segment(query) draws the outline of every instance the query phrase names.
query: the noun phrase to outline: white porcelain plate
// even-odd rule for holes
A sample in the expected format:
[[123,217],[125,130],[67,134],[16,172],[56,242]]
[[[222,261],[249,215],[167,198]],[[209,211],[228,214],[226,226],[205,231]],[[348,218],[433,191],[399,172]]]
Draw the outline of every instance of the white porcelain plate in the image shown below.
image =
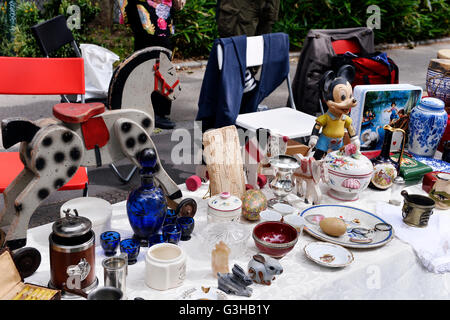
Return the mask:
[[[202,290],[205,288],[199,287],[193,287],[183,292],[178,298],[178,300],[227,300],[228,298],[226,294],[222,291],[216,288],[206,288],[206,290]],[[207,291],[209,292],[204,292]]]
[[[384,245],[393,239],[394,234],[394,230],[373,232],[366,236],[362,236],[352,230],[355,228],[373,229],[377,223],[386,223],[385,221],[374,214],[358,208],[341,205],[317,205],[304,210],[301,214],[305,219],[304,231],[316,238],[321,240],[343,246],[349,248],[358,248],[365,249],[379,247]],[[347,226],[347,232],[338,237],[331,236],[324,233],[316,219],[311,219],[321,217],[334,217],[343,219]]]
[[341,246],[329,243],[323,242],[312,242],[304,247],[304,251],[307,257],[313,261],[321,265],[328,267],[334,267],[334,268],[347,266],[353,262],[354,258],[352,253],[348,250]]

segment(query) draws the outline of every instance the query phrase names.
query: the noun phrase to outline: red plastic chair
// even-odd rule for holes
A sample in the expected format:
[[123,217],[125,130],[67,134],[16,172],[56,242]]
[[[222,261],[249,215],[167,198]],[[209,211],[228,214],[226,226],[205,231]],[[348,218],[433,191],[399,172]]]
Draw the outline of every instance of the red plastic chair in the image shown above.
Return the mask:
[[[82,58],[32,58],[0,57],[0,94],[19,95],[52,95],[75,94],[85,94],[84,71],[84,63]],[[0,192],[2,193],[20,172],[23,168],[23,164],[20,159],[18,152],[0,152]],[[87,197],[88,180],[87,169],[84,167],[80,167],[72,179],[58,190],[83,190],[83,195]]]

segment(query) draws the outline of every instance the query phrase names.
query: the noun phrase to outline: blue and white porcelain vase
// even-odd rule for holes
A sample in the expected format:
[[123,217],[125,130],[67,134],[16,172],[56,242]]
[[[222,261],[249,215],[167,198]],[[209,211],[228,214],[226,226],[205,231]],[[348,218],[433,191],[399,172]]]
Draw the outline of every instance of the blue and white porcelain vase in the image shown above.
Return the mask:
[[153,149],[148,148],[141,151],[138,158],[141,165],[140,173],[141,177],[141,186],[130,193],[127,200],[127,212],[129,221],[134,233],[134,237],[141,241],[141,246],[147,245],[147,241],[150,236],[160,231],[163,225],[166,216],[167,206],[167,202],[163,190],[159,187],[155,186],[153,175],[156,165],[157,158],[156,153]]
[[411,154],[420,156],[433,157],[436,151],[438,145],[444,133],[447,123],[447,114],[444,108],[445,104],[442,100],[435,98],[428,97],[422,99],[418,106],[413,109],[410,117],[408,143],[408,150]]

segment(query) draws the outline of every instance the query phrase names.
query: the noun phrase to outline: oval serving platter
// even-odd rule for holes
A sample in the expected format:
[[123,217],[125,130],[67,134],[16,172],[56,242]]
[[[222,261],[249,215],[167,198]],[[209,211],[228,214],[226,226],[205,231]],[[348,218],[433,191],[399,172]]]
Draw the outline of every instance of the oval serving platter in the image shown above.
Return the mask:
[[328,267],[337,268],[344,267],[350,265],[354,260],[353,254],[350,251],[343,247],[335,244],[324,242],[312,242],[307,245],[304,248],[305,255],[311,260],[315,262],[320,265]]
[[[349,248],[357,248],[366,249],[379,247],[384,245],[394,238],[394,230],[392,229],[388,231],[379,231],[375,232],[368,237],[372,239],[370,243],[351,241],[349,240],[353,238],[353,240],[362,239],[362,237],[351,230],[354,228],[364,228],[373,229],[377,223],[386,223],[385,221],[374,214],[358,208],[341,205],[318,205],[305,209],[300,215],[305,218],[305,225],[304,230],[312,236],[318,239],[343,246]],[[337,237],[330,236],[324,233],[321,229],[318,222],[313,221],[307,217],[312,215],[327,217],[331,217],[342,218],[347,225],[347,231],[344,235]]]

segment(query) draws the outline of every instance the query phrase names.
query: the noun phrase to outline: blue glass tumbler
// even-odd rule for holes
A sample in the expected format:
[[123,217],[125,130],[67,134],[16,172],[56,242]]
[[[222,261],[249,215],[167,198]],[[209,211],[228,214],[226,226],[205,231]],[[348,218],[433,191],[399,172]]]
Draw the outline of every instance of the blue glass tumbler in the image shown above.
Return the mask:
[[192,232],[193,232],[195,224],[194,219],[191,217],[180,217],[177,219],[177,223],[181,228],[182,233],[181,236],[181,240],[184,241],[190,240]]
[[178,244],[181,238],[181,233],[182,231],[180,226],[176,224],[168,224],[170,225],[165,225],[162,230],[163,232],[163,237],[166,242],[174,244]]
[[131,265],[136,263],[137,262],[137,258],[139,254],[140,250],[140,241],[136,239],[125,239],[120,242],[120,250],[122,253],[126,253],[128,256],[128,265]]
[[105,231],[107,232],[103,232],[100,236],[100,243],[103,249],[106,256],[111,256],[115,255],[120,241],[120,235],[118,232],[112,231]]

